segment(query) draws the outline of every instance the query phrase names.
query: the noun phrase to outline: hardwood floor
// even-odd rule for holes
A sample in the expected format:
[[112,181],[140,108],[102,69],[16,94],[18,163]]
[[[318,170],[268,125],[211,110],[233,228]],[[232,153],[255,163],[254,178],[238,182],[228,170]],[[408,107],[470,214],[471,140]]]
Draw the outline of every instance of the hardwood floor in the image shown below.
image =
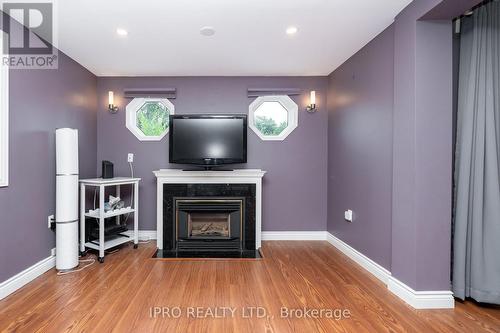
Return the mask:
[[[257,261],[218,260],[198,261],[171,261],[152,259],[155,243],[141,244],[136,251],[129,245],[107,256],[104,264],[95,264],[80,272],[58,277],[53,269],[0,302],[0,331],[6,332],[281,332],[500,332],[500,307],[480,307],[471,302],[457,303],[454,310],[414,310],[388,291],[384,285],[326,242],[273,241],[264,243],[263,252],[265,258]],[[301,311],[296,311],[293,318],[280,316],[282,306],[291,309],[318,309],[317,318],[301,318]],[[260,312],[250,314],[252,307],[258,307]],[[337,309],[332,311],[319,309]]]

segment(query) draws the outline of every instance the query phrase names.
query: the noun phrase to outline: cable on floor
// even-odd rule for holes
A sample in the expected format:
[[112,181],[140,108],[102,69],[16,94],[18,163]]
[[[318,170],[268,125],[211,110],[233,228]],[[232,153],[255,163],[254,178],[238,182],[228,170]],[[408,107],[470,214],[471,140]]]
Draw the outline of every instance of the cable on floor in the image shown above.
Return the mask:
[[107,255],[113,254],[119,251],[121,249],[117,248],[119,249],[111,250],[113,251],[105,250],[105,252]]
[[[132,162],[129,162],[130,171],[131,175],[131,178],[134,178],[134,171]],[[134,201],[134,190],[132,190],[131,195],[131,203],[130,207],[133,207]],[[129,212],[126,216],[124,223],[128,223],[127,222],[131,213]]]
[[143,239],[144,240],[139,240],[138,243],[145,244],[149,243],[149,241],[150,243],[152,239],[149,237],[145,240]]
[[79,259],[79,263],[88,263],[88,264],[73,270],[57,272],[57,275],[67,275],[67,274],[79,272],[92,265],[95,263],[95,258],[92,258],[88,259]]

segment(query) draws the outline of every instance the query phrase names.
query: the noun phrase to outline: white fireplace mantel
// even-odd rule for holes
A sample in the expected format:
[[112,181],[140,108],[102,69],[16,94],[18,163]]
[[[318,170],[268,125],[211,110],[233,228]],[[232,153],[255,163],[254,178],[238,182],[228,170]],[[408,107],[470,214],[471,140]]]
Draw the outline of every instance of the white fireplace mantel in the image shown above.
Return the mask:
[[262,179],[266,172],[259,169],[242,169],[230,171],[186,171],[175,169],[161,169],[157,171],[153,171],[157,179],[157,247],[163,250],[163,185],[166,184],[256,184],[256,249],[261,248],[262,198]]

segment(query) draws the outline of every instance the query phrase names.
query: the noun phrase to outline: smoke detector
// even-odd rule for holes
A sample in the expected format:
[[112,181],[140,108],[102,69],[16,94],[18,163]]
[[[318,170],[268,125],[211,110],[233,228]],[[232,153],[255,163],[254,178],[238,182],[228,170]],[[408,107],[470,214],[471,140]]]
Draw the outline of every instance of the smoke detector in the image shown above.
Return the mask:
[[203,36],[213,36],[215,33],[215,29],[213,27],[209,26],[205,26],[200,29],[200,34]]

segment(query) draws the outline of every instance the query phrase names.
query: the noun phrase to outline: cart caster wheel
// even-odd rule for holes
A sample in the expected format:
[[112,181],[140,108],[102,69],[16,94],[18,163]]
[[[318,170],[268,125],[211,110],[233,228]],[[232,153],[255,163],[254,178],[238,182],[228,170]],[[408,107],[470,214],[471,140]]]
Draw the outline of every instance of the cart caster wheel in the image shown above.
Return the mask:
[[136,249],[138,248],[138,244],[134,244],[133,248]]
[[104,257],[98,257],[98,261],[101,263],[104,263]]
[[87,251],[80,251],[79,253],[80,257],[83,257],[87,255]]

